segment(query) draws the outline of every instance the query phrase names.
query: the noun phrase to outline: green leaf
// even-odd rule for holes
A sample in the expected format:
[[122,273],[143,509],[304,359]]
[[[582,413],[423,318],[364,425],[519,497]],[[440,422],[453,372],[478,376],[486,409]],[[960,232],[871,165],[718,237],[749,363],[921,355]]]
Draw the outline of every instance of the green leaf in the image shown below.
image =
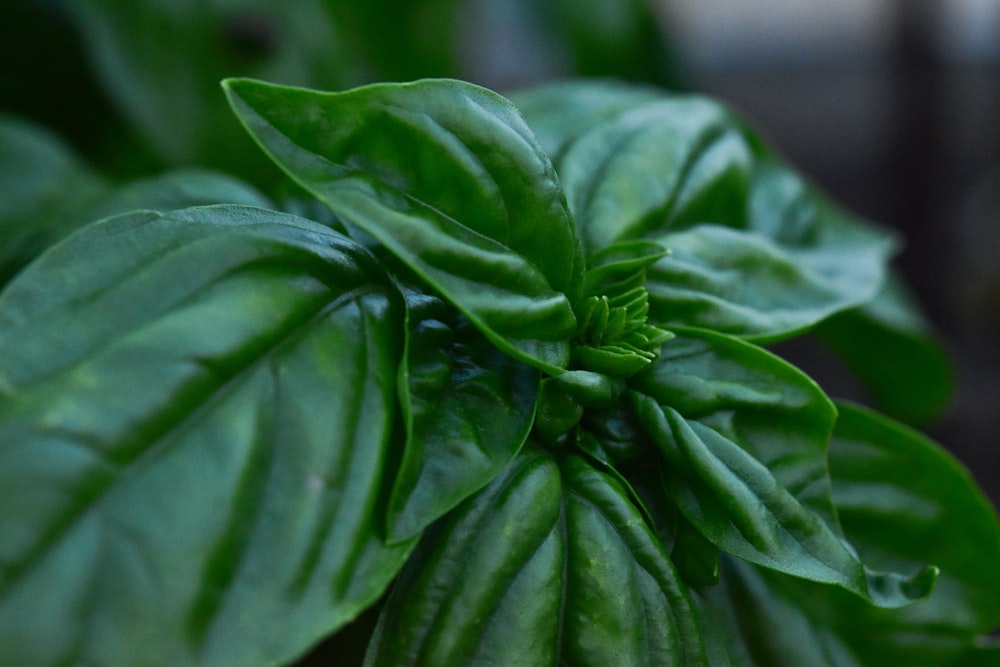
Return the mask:
[[641,104],[659,99],[664,94],[660,89],[612,81],[564,81],[547,84],[512,93],[510,98],[520,111],[537,137],[545,152],[558,163],[564,152],[576,138],[599,124]]
[[739,227],[745,216],[747,186],[753,157],[740,129],[721,106],[700,97],[665,97],[630,108],[579,135],[556,163],[572,211],[578,222],[585,247],[590,255],[621,241],[642,238],[650,234],[692,222],[717,220]]
[[860,245],[852,250],[830,243],[817,249],[784,246],[761,234],[714,224],[703,224],[684,231],[665,234],[656,240],[670,249],[670,254],[649,269],[646,287],[649,293],[650,321],[665,326],[690,324],[762,342],[791,336],[871,296],[873,286],[879,279],[876,271],[868,271],[884,260],[884,247]]
[[48,251],[15,279],[0,296],[0,568],[0,627],[18,629],[0,642],[0,664],[133,664],[231,665],[286,662],[359,613],[382,594],[412,545],[383,546],[378,509],[396,402],[396,372],[402,353],[403,310],[398,292],[366,251],[325,227],[291,216],[252,208],[224,206],[163,213],[138,212],[86,227]]
[[[843,635],[848,636],[865,664],[946,664],[931,657],[946,646],[960,654],[978,642],[978,636],[1000,628],[1000,519],[970,475],[954,458],[920,434],[860,407],[838,403],[840,415],[830,450],[830,465],[835,499],[846,534],[865,559],[881,567],[912,567],[919,562],[933,562],[942,572],[932,596],[925,602],[890,613],[879,610],[857,609],[843,602],[837,621]],[[881,638],[877,643],[871,639],[877,633]]]
[[76,229],[101,218],[140,209],[164,211],[206,204],[228,203],[270,207],[269,201],[251,187],[229,176],[202,169],[182,169],[112,188],[81,162],[55,137],[28,123],[0,116],[0,286],[46,248]]
[[59,139],[42,128],[10,116],[0,115],[0,287],[41,251],[73,229],[71,212],[86,205],[102,194],[106,187],[99,176],[86,167]]
[[579,665],[700,665],[705,663],[699,628],[695,625],[690,598],[659,543],[621,485],[577,456],[557,459],[533,450],[519,456],[497,479],[428,532],[404,570],[386,606],[369,649],[366,665],[463,665],[470,664]]
[[389,505],[389,537],[394,540],[407,540],[494,478],[517,453],[532,427],[539,378],[536,371],[499,353],[475,329],[457,319],[448,305],[436,298],[414,292],[406,295],[408,335],[399,386],[408,439]]
[[553,374],[565,368],[576,323],[572,308],[582,284],[583,259],[565,200],[552,166],[516,110],[504,98],[471,84],[445,80],[428,80],[407,84],[378,84],[340,93],[325,93],[232,78],[224,84],[234,110],[254,138],[290,176],[332,208],[340,218],[367,231],[456,307],[496,345],[516,358]]
[[665,490],[689,521],[718,547],[745,560],[792,575],[819,582],[837,584],[881,606],[896,607],[927,595],[934,580],[934,569],[925,569],[910,577],[873,571],[864,565],[842,539],[830,499],[829,480],[825,464],[825,447],[834,416],[833,406],[810,380],[787,364],[752,345],[717,334],[687,330],[668,346],[652,370],[638,377],[631,397],[637,420],[665,458]]
[[76,216],[79,220],[88,222],[136,210],[151,210],[161,212],[214,204],[233,204],[269,208],[273,206],[269,199],[247,184],[232,177],[215,171],[197,168],[185,168],[169,171],[156,176],[126,183],[96,201]]
[[[761,665],[772,667],[866,667],[870,665],[892,665],[909,663],[862,663],[834,629],[803,612],[804,595],[826,596],[832,589],[816,584],[800,586],[797,593],[791,594],[773,586],[774,581],[787,581],[796,585],[801,581],[762,569],[728,556],[722,556],[720,585],[697,593],[703,625],[719,630],[713,645],[720,650],[733,667],[757,667]],[[887,639],[880,637],[872,640],[883,644]],[[868,606],[859,601],[858,606]]]
[[252,180],[271,175],[272,169],[233,122],[225,101],[218,95],[218,82],[227,75],[257,76],[301,85],[342,86],[358,79],[357,62],[347,50],[342,28],[333,21],[325,0],[298,0],[294,12],[266,0],[241,0],[237,2],[204,2],[200,0],[78,0],[66,6],[87,49],[93,69],[110,98],[168,167],[195,164],[233,171]]
[[832,526],[836,525],[835,511],[830,496],[830,484],[826,461],[828,440],[836,418],[835,408],[819,387],[799,370],[760,347],[723,335],[699,330],[676,328],[677,337],[664,345],[660,357],[650,370],[634,378],[631,387],[654,400],[656,404],[674,409],[687,421],[697,422],[733,442],[768,469],[780,485]]
[[930,559],[942,570],[932,594],[923,601],[898,609],[877,609],[844,592],[725,559],[721,587],[703,592],[714,621],[726,625],[731,655],[748,657],[733,664],[789,666],[810,665],[908,665],[924,667],[995,664],[998,646],[990,646],[982,635],[1000,625],[1000,529],[996,513],[967,473],[953,458],[921,435],[859,407],[839,403],[840,416],[830,450],[833,492],[847,536],[866,560],[882,567],[908,568]]
[[652,324],[696,326],[763,341],[792,335],[839,311],[858,306],[874,297],[883,281],[886,260],[895,247],[890,236],[836,209],[815,189],[769,153],[742,122],[717,103],[701,97],[668,94],[604,84],[576,83],[535,90],[514,98],[553,158],[589,257],[621,241],[648,239],[674,252],[650,267],[648,281]]
[[930,325],[925,321],[899,278],[891,275],[883,289],[872,301],[858,308],[843,312],[822,323],[816,330],[818,337],[841,357],[849,369],[859,376],[869,390],[878,407],[887,414],[910,424],[925,425],[938,416],[946,406],[954,386],[953,369],[946,353],[934,338]]

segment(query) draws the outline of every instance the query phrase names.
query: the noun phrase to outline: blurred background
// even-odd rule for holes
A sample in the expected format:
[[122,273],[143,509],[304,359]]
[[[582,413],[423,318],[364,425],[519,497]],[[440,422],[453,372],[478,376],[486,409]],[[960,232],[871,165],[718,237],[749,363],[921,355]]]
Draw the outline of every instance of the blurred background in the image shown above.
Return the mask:
[[[860,215],[900,231],[907,244],[897,263],[954,362],[954,398],[927,430],[964,462],[1000,505],[1000,41],[1000,0],[631,0],[360,0],[4,0],[0,8],[0,111],[43,126],[105,179],[122,180],[190,164],[239,171],[257,184],[276,175],[231,117],[217,85],[223,76],[246,75],[334,90],[377,80],[405,80],[425,76],[457,76],[502,91],[570,76],[614,77],[713,95],[738,110],[768,141],[832,197]],[[780,348],[833,394],[868,401],[867,393],[826,349],[808,342]]]

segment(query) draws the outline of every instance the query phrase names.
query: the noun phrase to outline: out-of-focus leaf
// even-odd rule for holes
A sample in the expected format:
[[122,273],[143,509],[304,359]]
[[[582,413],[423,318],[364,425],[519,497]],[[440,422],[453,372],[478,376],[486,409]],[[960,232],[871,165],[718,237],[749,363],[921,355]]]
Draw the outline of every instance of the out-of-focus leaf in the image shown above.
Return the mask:
[[899,278],[891,276],[884,288],[874,300],[860,307],[839,314],[822,323],[816,330],[818,337],[841,357],[845,363],[866,385],[878,407],[887,414],[910,424],[925,425],[938,416],[946,406],[954,385],[952,366],[946,353],[933,336],[930,325],[924,320]]
[[219,665],[275,663],[291,659],[370,605],[388,586],[413,544],[385,547],[378,510],[396,407],[396,375],[402,352],[403,308],[397,290],[366,250],[324,227],[292,216],[246,207],[203,207],[163,214],[138,212],[86,227],[44,253],[0,294],[0,627],[18,629],[0,641],[0,663],[14,665],[77,664]]
[[217,204],[230,204],[271,208],[273,205],[268,198],[247,184],[232,177],[221,173],[199,168],[186,168],[166,172],[160,175],[126,183],[96,200],[94,204],[75,214],[73,218],[83,223],[137,210],[150,210],[161,212],[193,207]]
[[87,205],[102,194],[107,187],[99,176],[86,166],[55,136],[35,125],[12,117],[0,115],[0,286],[44,249],[73,229],[73,212]]
[[230,75],[258,76],[291,84],[337,87],[357,83],[357,61],[345,49],[345,41],[324,0],[298,0],[293,10],[266,0],[73,0],[67,5],[88,50],[93,66],[106,90],[168,166],[202,165],[234,172],[255,182],[264,177],[272,177],[272,169],[232,120],[224,98],[218,94],[218,81]]

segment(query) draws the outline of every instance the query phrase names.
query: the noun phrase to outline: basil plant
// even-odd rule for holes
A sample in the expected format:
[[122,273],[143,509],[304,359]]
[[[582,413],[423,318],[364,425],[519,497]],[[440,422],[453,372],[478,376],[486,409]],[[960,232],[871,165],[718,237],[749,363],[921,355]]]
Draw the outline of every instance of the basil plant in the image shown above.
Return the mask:
[[917,432],[858,405],[832,402],[810,378],[763,346],[840,323],[833,337],[865,367],[866,330],[905,342],[913,331],[871,314],[880,302],[913,319],[886,273],[894,238],[838,209],[778,158],[734,115],[708,99],[608,83],[561,83],[505,97],[452,79],[373,85],[334,94],[234,78],[223,85],[239,122],[289,178],[268,196],[223,176],[193,172],[118,189],[92,182],[86,206],[59,210],[59,240],[29,257],[0,294],[0,665],[267,665],[293,662],[371,607],[380,611],[363,663],[369,666],[458,665],[1000,665],[989,634],[1000,622],[1000,530],[994,510],[963,467]]

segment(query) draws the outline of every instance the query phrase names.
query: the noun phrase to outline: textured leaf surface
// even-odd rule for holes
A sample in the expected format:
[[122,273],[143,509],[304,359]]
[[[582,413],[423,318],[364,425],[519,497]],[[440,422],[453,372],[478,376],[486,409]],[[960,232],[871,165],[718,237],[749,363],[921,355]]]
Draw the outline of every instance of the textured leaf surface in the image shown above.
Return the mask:
[[942,573],[929,600],[894,612],[863,608],[852,601],[839,603],[838,622],[866,664],[940,665],[972,648],[978,636],[1000,628],[1000,522],[995,511],[966,470],[939,446],[912,430],[859,407],[839,403],[840,416],[829,453],[834,496],[846,534],[865,559],[880,567],[911,568],[922,561],[938,565]]
[[734,665],[911,665],[925,667],[993,664],[999,647],[986,645],[979,636],[1000,626],[1000,527],[994,510],[958,463],[930,441],[908,429],[858,407],[839,404],[840,415],[830,451],[833,492],[847,536],[866,560],[882,567],[912,568],[929,559],[942,569],[933,592],[926,600],[898,609],[877,609],[842,591],[791,578],[724,558],[721,587],[703,592],[713,622],[725,625]]
[[589,257],[618,242],[647,238],[674,252],[651,268],[647,285],[651,298],[651,324],[696,326],[761,340],[785,337],[813,325],[832,314],[865,303],[878,292],[893,244],[888,235],[839,211],[811,186],[766,151],[759,140],[724,108],[708,99],[598,83],[575,83],[541,88],[513,97],[554,161]]
[[704,223],[683,231],[666,234],[656,240],[671,252],[649,270],[646,286],[650,296],[650,321],[666,326],[691,324],[760,341],[786,338],[872,296],[872,285],[879,281],[878,272],[865,270],[877,266],[883,258],[883,249],[876,245],[866,247],[861,243],[854,251],[832,244],[816,249],[803,249],[783,245],[760,233]]
[[282,168],[344,220],[367,231],[456,306],[502,350],[552,373],[567,366],[569,340],[577,326],[571,307],[582,284],[583,259],[568,210],[552,166],[516,110],[504,98],[479,87],[455,81],[428,80],[407,84],[379,84],[341,93],[323,93],[247,80],[226,81],[231,104],[250,133]]
[[657,540],[619,482],[576,457],[557,460],[545,454],[530,452],[521,455],[484,490],[464,503],[426,535],[402,573],[373,638],[366,664],[371,666],[493,664],[556,665],[701,665],[705,660],[699,629],[695,623],[689,596]]
[[0,599],[0,627],[18,629],[0,643],[0,662],[7,664],[130,664],[140,655],[145,664],[253,664],[289,660],[379,597],[404,560],[410,545],[384,548],[375,512],[395,407],[395,378],[402,351],[403,312],[400,297],[366,251],[324,227],[292,216],[241,207],[206,207],[166,214],[138,213],[91,225],[47,252],[10,284],[0,299]]
[[434,297],[413,293],[407,295],[407,342],[400,383],[407,437],[405,452],[390,501],[389,536],[395,539],[408,539],[494,478],[517,453],[532,427],[538,381],[538,372],[499,353],[475,329],[455,316],[449,305]]
[[864,566],[841,538],[832,505],[824,452],[834,416],[833,406],[809,379],[777,358],[749,344],[720,335],[688,330],[668,345],[653,370],[640,377],[632,394],[637,419],[665,457],[665,484],[667,492],[690,522],[718,547],[741,558],[799,577],[842,586],[882,606],[901,606],[927,594],[935,576],[931,569],[910,577],[873,571]]

